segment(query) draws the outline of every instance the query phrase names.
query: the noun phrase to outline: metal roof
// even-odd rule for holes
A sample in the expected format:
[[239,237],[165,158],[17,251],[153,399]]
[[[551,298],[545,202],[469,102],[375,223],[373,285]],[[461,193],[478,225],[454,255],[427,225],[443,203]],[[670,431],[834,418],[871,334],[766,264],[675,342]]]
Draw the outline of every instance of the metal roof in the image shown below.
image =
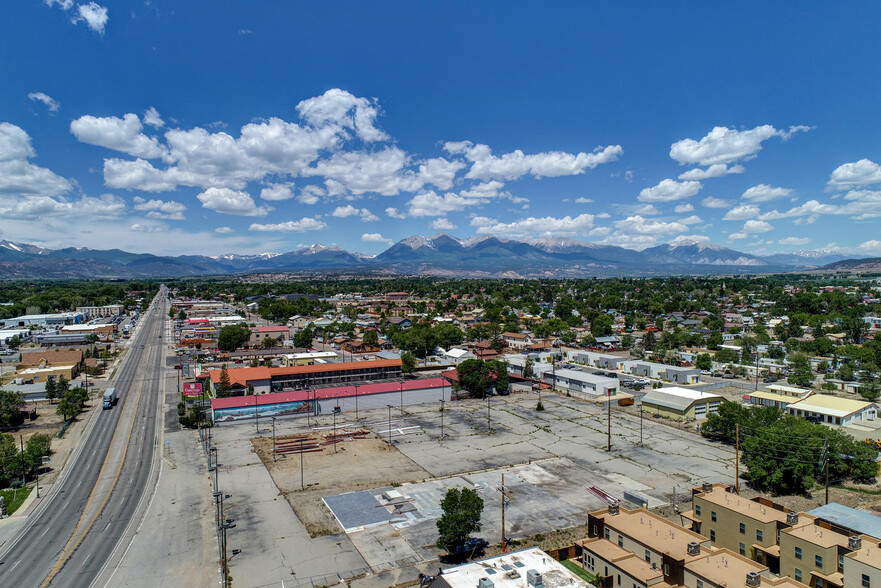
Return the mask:
[[881,518],[866,511],[853,508],[833,502],[811,510],[805,513],[850,529],[855,532],[872,536],[881,540]]
[[691,389],[687,389],[676,387],[669,387],[651,390],[642,399],[643,404],[652,404],[683,411],[686,411],[695,401],[708,399],[715,400],[722,400],[721,396]]

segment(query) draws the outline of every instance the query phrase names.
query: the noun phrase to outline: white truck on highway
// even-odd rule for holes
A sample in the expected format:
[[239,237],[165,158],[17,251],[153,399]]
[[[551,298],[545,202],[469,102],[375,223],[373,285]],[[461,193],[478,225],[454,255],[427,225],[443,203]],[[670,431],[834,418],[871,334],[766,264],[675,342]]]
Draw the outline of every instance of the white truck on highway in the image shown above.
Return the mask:
[[106,390],[103,395],[103,400],[102,409],[109,409],[113,407],[117,400],[116,392],[114,386]]

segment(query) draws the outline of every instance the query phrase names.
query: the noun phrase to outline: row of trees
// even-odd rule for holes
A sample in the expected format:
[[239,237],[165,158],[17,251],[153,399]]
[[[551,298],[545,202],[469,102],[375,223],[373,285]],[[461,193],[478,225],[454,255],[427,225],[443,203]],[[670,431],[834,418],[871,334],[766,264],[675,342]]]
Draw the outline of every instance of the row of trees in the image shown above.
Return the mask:
[[35,473],[42,463],[42,457],[50,455],[51,445],[51,437],[46,434],[36,434],[30,437],[24,446],[24,451],[20,451],[20,445],[11,434],[0,434],[0,487],[5,487],[18,481],[24,482]]
[[723,401],[717,414],[710,414],[701,428],[703,435],[734,444],[739,430],[742,455],[741,460],[746,468],[746,475],[755,489],[780,494],[806,494],[817,483],[825,480],[827,469],[829,480],[835,483],[847,480],[870,483],[878,473],[877,450],[870,444],[856,442],[853,438],[840,431],[784,413],[775,407],[756,406],[746,407],[734,402]]
[[479,359],[468,359],[460,363],[457,367],[458,384],[461,391],[465,391],[471,398],[485,398],[488,392],[494,391],[499,394],[506,394],[509,386],[509,379],[506,362],[495,360],[484,361]]

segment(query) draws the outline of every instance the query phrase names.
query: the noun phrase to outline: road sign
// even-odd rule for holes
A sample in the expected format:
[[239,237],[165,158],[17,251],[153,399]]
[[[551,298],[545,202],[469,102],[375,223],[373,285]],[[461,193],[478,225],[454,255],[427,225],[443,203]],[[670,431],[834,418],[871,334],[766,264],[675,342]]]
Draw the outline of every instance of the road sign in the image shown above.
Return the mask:
[[202,383],[183,383],[183,396],[200,396],[202,393]]

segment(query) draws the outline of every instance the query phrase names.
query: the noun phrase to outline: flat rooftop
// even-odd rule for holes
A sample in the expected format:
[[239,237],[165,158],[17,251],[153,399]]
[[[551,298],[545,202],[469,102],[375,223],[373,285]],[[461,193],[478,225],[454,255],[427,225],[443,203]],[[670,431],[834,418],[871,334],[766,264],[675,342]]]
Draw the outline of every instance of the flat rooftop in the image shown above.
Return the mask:
[[527,588],[526,576],[528,570],[535,570],[541,574],[543,585],[547,588],[567,588],[590,587],[591,585],[575,576],[562,565],[538,548],[532,548],[445,569],[431,586],[448,586],[452,588],[475,588],[481,578],[491,579],[495,588]]
[[864,534],[881,539],[881,517],[864,510],[852,508],[838,503],[833,502],[808,511],[807,514],[850,529],[859,534]]
[[709,540],[701,535],[674,523],[660,516],[641,509],[635,509],[630,511],[620,506],[618,515],[608,515],[608,509],[592,513],[596,516],[603,516],[606,526],[647,546],[658,553],[665,553],[680,559],[686,555],[688,543],[695,542],[709,545]]
[[862,410],[873,403],[868,402],[822,394],[815,394],[790,405],[790,408],[794,410],[804,410],[839,417],[843,417]]
[[[834,546],[847,547],[848,543],[848,536],[817,526],[812,521],[807,524],[783,530],[780,532],[788,534],[823,548],[829,548]],[[800,516],[800,522],[805,516]]]
[[686,569],[715,585],[736,586],[745,586],[747,574],[751,572],[762,573],[767,572],[769,568],[727,549],[718,549],[711,551],[702,549],[701,554],[686,562]]
[[762,523],[778,522],[786,523],[786,513],[739,496],[725,491],[724,486],[714,486],[713,491],[696,495],[702,498],[708,502],[738,513]]
[[603,538],[595,538],[576,542],[584,549],[609,562],[633,578],[645,584],[654,584],[653,580],[657,578],[663,579],[663,571],[658,567],[653,568],[650,563],[610,541]]

